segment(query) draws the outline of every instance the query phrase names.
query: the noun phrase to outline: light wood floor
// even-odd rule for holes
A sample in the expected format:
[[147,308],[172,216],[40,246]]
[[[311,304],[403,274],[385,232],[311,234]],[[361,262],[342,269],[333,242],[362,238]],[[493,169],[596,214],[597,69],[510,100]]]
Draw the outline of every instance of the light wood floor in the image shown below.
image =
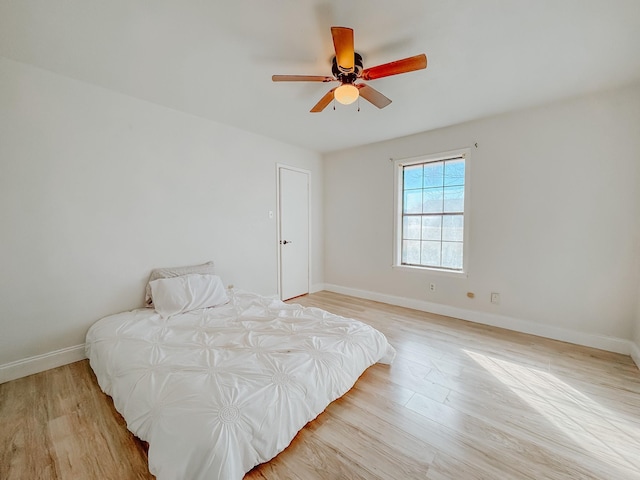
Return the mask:
[[[433,479],[494,479],[640,479],[640,372],[628,357],[326,292],[294,299],[296,303],[323,308],[338,314],[363,320],[384,332],[399,353],[393,366],[375,365],[365,372],[353,389],[302,430],[287,449],[270,462],[253,469],[245,479]],[[0,479],[153,479],[148,472],[145,445],[130,434],[110,401],[99,389],[87,360],[0,385]]]

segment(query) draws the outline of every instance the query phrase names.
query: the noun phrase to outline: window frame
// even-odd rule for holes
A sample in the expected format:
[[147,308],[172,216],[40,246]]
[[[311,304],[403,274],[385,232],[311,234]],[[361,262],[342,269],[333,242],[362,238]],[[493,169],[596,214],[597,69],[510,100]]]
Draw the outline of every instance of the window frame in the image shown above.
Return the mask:
[[[469,260],[470,217],[469,213],[470,201],[470,168],[471,148],[464,148],[455,150],[407,158],[393,159],[394,179],[394,222],[393,255],[392,268],[418,271],[435,272],[455,276],[467,276]],[[403,211],[403,195],[404,191],[403,178],[403,168],[412,165],[449,160],[462,157],[465,163],[463,229],[463,261],[462,270],[457,270],[438,267],[402,264],[402,233]]]

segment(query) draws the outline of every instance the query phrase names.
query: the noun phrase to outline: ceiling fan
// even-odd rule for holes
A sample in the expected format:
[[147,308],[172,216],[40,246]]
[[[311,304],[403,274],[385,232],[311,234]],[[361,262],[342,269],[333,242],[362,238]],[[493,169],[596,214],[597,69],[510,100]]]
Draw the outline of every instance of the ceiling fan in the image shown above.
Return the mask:
[[354,83],[359,80],[371,80],[427,68],[427,56],[423,54],[364,69],[361,55],[354,51],[354,38],[353,29],[345,27],[331,27],[335,52],[335,56],[332,60],[332,76],[298,75],[272,75],[272,82],[330,82],[337,81],[341,84],[327,92],[321,99],[309,112],[316,113],[321,112],[334,99],[340,103],[347,105],[357,100],[360,96],[380,109],[390,104],[391,100],[365,83]]

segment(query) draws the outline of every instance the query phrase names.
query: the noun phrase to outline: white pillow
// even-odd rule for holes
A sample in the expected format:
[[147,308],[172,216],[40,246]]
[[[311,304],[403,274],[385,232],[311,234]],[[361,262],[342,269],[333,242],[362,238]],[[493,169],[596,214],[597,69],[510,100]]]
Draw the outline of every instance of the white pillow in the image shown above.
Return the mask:
[[187,312],[192,310],[220,305],[229,301],[221,279],[215,275],[190,274],[182,276],[167,278],[163,278],[151,281],[150,285],[155,308],[158,313],[164,318],[177,314]]
[[178,267],[160,268],[153,269],[150,274],[145,291],[145,306],[149,307],[153,307],[153,299],[151,293],[150,282],[160,278],[167,278],[192,274],[202,274],[213,275],[215,274],[213,261],[210,261],[203,264],[183,266]]

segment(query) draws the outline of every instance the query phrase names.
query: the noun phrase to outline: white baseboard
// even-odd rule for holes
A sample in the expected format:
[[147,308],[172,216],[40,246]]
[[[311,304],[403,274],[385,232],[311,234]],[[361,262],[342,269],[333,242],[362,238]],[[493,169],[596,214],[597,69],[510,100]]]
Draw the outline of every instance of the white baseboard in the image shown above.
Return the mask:
[[8,363],[0,366],[0,383],[6,382],[37,373],[71,363],[85,359],[85,344],[70,347]]
[[638,368],[640,369],[640,346],[636,343],[630,342],[631,344],[631,353],[630,351],[631,356],[635,363]]
[[[329,284],[314,284],[311,289],[311,293],[326,290],[352,296],[437,314],[458,318],[482,324],[494,326],[516,331],[581,345],[588,346],[631,356],[636,365],[640,368],[640,346],[630,341],[617,338],[572,331],[547,325],[543,325],[499,315],[475,311],[403,297],[395,296]],[[85,359],[85,345],[81,344],[5,364],[0,366],[0,384],[6,382]]]
[[[456,307],[419,300],[329,284],[325,284],[324,289],[333,292],[376,301],[441,315],[453,317],[478,323],[543,337],[628,355],[632,353],[632,344],[629,340],[601,335],[580,332],[501,315],[464,309]],[[640,358],[640,351],[636,351],[637,357],[633,359],[639,364]]]

